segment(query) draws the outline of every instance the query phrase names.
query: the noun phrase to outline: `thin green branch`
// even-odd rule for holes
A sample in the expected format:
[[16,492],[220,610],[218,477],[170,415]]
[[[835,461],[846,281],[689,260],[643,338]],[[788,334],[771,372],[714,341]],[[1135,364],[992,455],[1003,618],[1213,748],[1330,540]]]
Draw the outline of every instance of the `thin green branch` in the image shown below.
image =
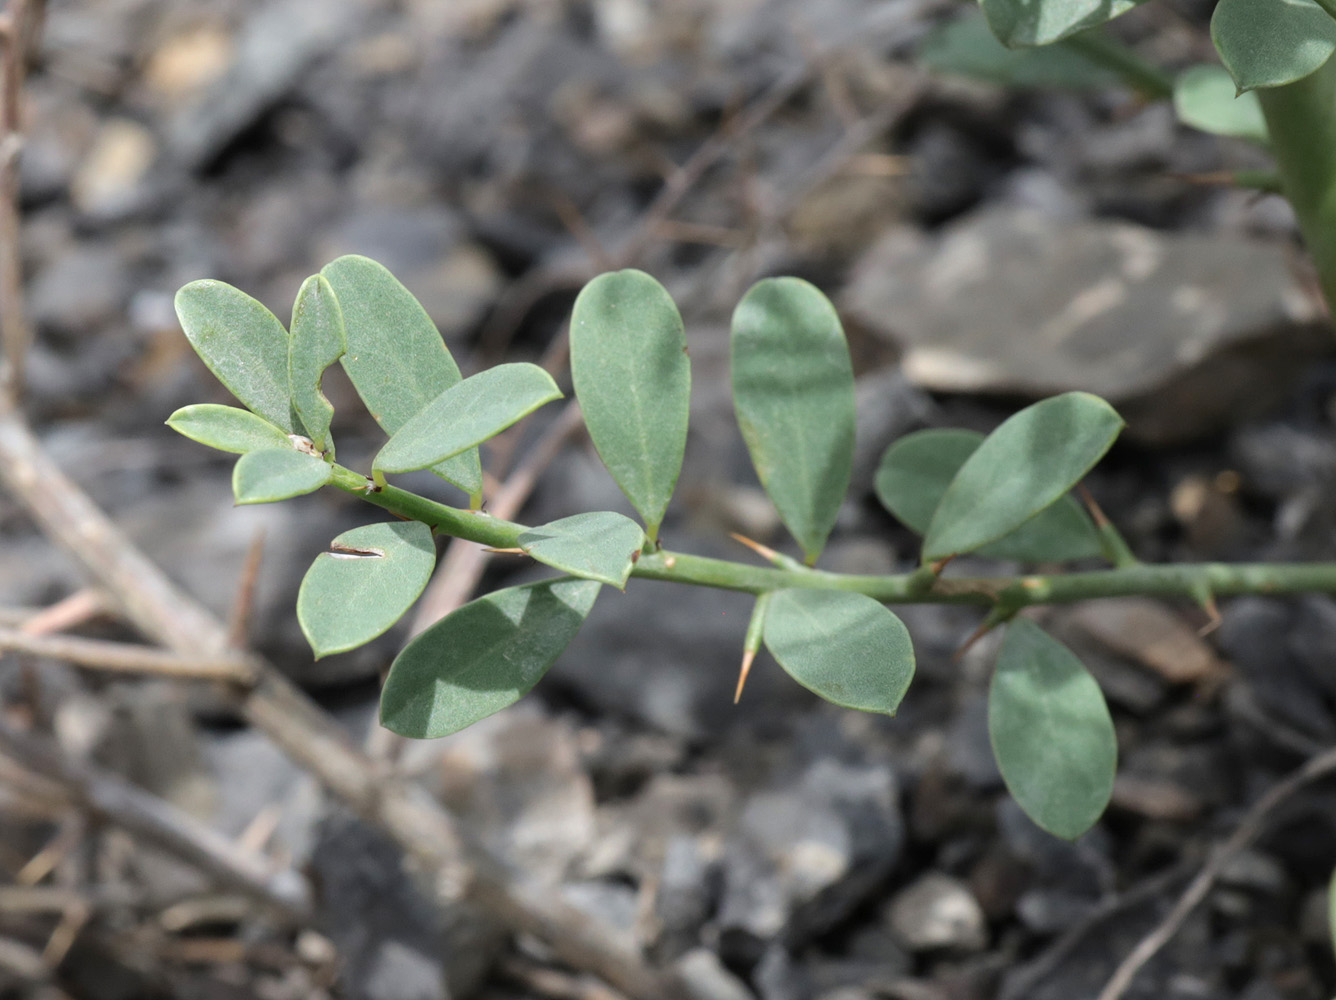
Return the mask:
[[[1036,605],[1061,604],[1096,598],[1141,595],[1197,601],[1203,592],[1219,596],[1336,593],[1336,563],[1221,564],[1137,564],[1096,571],[1011,577],[927,578],[922,570],[896,575],[848,575],[807,568],[783,568],[753,565],[665,550],[639,557],[631,576],[758,594],[785,589],[829,589],[860,593],[890,604],[928,603],[997,606],[1013,609]],[[401,517],[422,521],[440,532],[498,548],[514,548],[524,525],[444,505],[390,485],[372,493],[364,476],[335,465],[335,485]]]

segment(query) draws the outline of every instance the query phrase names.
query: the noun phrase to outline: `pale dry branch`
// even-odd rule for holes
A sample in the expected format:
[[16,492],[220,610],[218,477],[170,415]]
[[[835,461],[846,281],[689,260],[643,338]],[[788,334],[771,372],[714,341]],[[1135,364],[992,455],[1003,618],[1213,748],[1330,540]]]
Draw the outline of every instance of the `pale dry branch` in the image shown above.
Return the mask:
[[[546,942],[561,962],[595,974],[628,996],[655,1000],[683,995],[676,980],[651,968],[639,954],[616,943],[616,931],[556,898],[550,887],[515,873],[463,831],[453,818],[419,786],[392,778],[354,744],[337,724],[263,658],[253,657],[256,675],[252,684],[227,686],[241,714],[293,759],[372,824],[385,831],[444,890],[454,890],[514,930],[528,932]],[[227,647],[226,627],[169,581],[46,455],[20,416],[10,407],[0,406],[0,479],[51,537],[78,558],[100,586],[116,599],[128,621],[181,656],[215,656]]]
[[92,669],[193,680],[249,684],[255,677],[255,666],[248,658],[238,655],[182,655],[147,646],[63,636],[32,635],[23,631],[0,627],[0,649],[56,659]]
[[1311,758],[1301,767],[1271,789],[1250,808],[1234,832],[1213,850],[1208,860],[1166,916],[1122,962],[1099,995],[1098,1000],[1120,1000],[1141,970],[1178,932],[1194,909],[1207,897],[1228,862],[1253,842],[1262,832],[1272,812],[1279,806],[1309,784],[1336,771],[1336,749],[1329,749]]
[[61,786],[80,809],[184,860],[217,879],[222,884],[242,892],[296,920],[308,920],[311,908],[310,887],[302,876],[289,869],[277,868],[266,858],[241,849],[231,841],[180,812],[162,800],[118,778],[71,760],[47,739],[20,730],[4,719],[0,719],[0,751],[31,771]]

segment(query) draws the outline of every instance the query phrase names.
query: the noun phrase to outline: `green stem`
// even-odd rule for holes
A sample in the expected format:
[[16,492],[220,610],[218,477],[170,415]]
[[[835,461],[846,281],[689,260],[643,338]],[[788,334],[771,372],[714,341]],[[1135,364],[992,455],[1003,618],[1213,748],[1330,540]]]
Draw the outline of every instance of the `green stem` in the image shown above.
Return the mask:
[[[1019,608],[1032,605],[1069,603],[1093,598],[1135,595],[1195,599],[1204,592],[1224,596],[1336,592],[1336,563],[1131,565],[1112,569],[1064,574],[1005,577],[929,579],[921,570],[895,575],[848,575],[806,568],[783,568],[753,565],[662,550],[639,558],[631,576],[758,594],[784,589],[829,589],[861,593],[887,603],[948,603]],[[336,465],[333,484],[403,518],[421,521],[444,533],[497,548],[513,548],[525,526],[480,513],[453,508],[390,485],[370,492],[366,477]]]
[[1167,72],[1142,59],[1129,47],[1115,40],[1101,29],[1097,28],[1067,37],[1062,43],[1077,51],[1091,62],[1113,71],[1128,85],[1150,100],[1167,100],[1173,96],[1173,79]]
[[1293,206],[1305,241],[1317,267],[1320,282],[1330,307],[1336,310],[1336,58],[1330,58],[1323,67],[1301,80],[1285,86],[1258,90],[1280,174],[1283,193]]

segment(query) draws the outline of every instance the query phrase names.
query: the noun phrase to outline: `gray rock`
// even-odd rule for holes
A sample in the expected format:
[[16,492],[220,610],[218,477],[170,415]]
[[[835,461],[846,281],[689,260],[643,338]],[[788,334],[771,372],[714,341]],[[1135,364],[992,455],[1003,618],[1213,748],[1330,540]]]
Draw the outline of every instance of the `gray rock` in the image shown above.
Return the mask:
[[931,241],[904,231],[889,234],[860,260],[842,300],[846,309],[870,328],[904,347],[903,370],[915,383],[937,391],[1004,393],[1034,398],[1079,388],[1096,393],[1121,408],[1134,435],[1152,443],[1188,440],[1257,413],[1284,396],[1303,369],[1331,349],[1314,301],[1293,275],[1284,247],[1211,236],[1169,235],[1123,223],[1055,221],[1031,212],[1006,209],[985,211],[960,219]]
[[697,933],[708,917],[717,895],[718,867],[715,859],[704,850],[699,838],[675,834],[666,843],[663,863],[654,900],[654,914],[658,924],[660,949],[670,954],[684,951],[696,938]]
[[399,849],[384,834],[342,811],[332,811],[323,822],[310,865],[325,933],[336,946],[342,963],[342,975],[350,995],[389,1000],[403,996],[432,1000],[469,995],[479,986],[504,942],[504,931],[470,904],[445,902],[408,873]]
[[113,319],[122,308],[130,295],[129,276],[121,255],[110,245],[88,244],[78,246],[59,257],[38,273],[29,290],[28,302],[31,320],[38,326],[69,336],[90,337],[101,332],[100,328]]
[[168,144],[173,153],[190,168],[199,169],[211,161],[293,87],[312,62],[342,40],[355,35],[354,24],[362,15],[361,5],[343,0],[287,0],[262,7],[248,20],[237,42],[234,60],[227,72],[188,108],[179,113],[168,127]]
[[726,968],[715,953],[705,948],[694,948],[679,959],[674,967],[691,1000],[754,1000],[753,995],[742,982]]
[[774,943],[767,948],[752,974],[752,980],[762,1000],[812,1000],[815,994],[815,988],[804,964],[800,964],[783,944]]
[[985,916],[976,899],[965,884],[944,874],[933,872],[923,877],[899,893],[890,905],[886,916],[895,935],[908,948],[916,952],[943,949],[957,951],[977,951],[987,947],[988,937]]
[[757,956],[767,941],[779,940],[794,948],[837,925],[878,886],[898,860],[905,839],[895,780],[889,768],[880,765],[844,763],[825,756],[809,766],[799,779],[753,794],[744,807],[737,831],[725,850],[724,887],[717,923],[738,954]]

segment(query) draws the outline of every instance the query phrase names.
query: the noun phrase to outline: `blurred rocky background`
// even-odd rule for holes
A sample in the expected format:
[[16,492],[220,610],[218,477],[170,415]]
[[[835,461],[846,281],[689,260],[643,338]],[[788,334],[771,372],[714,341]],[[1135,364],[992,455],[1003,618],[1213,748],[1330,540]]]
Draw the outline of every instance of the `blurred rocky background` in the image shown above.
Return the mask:
[[[169,574],[220,615],[231,615],[257,538],[263,553],[247,624],[250,642],[316,696],[362,741],[373,730],[378,681],[406,632],[316,664],[295,625],[300,576],[333,536],[375,515],[344,494],[235,509],[228,458],[172,434],[162,422],[179,405],[228,399],[180,335],[171,296],[187,280],[216,276],[252,293],[285,319],[301,279],[343,252],[380,259],[423,301],[467,375],[501,358],[538,360],[555,344],[580,284],[611,266],[649,269],[673,291],[687,321],[695,381],[687,464],[664,535],[672,548],[747,559],[730,530],[783,548],[787,540],[747,461],[727,391],[727,316],[752,280],[779,272],[811,278],[840,304],[859,372],[859,468],[824,566],[856,573],[892,572],[913,564],[915,539],[877,507],[870,481],[882,448],[924,425],[990,428],[1023,401],[1077,387],[1102,393],[1129,416],[1130,431],[1089,486],[1145,559],[1336,559],[1336,372],[1330,335],[1283,200],[1185,178],[1265,162],[1255,149],[1178,127],[1171,110],[1111,85],[1079,93],[1009,89],[926,70],[916,56],[927,35],[965,9],[937,0],[52,0],[25,99],[22,250],[34,343],[25,405],[53,456]],[[919,654],[918,679],[895,720],[821,705],[763,656],[738,707],[731,703],[749,600],[634,580],[625,595],[605,593],[577,642],[528,701],[451,739],[403,747],[398,762],[500,853],[678,970],[708,1000],[1087,1000],[1170,905],[1208,849],[1260,794],[1336,735],[1336,601],[1250,599],[1223,605],[1223,627],[1203,640],[1201,610],[1130,598],[1055,611],[1048,622],[1094,669],[1113,707],[1123,756],[1112,809],[1074,846],[1040,833],[1006,797],[986,736],[987,641],[952,659],[979,617],[965,608],[904,608]],[[385,835],[347,814],[262,736],[187,691],[10,655],[0,662],[0,697],[40,700],[64,751],[117,774],[311,879],[317,913],[296,927],[214,886],[196,870],[81,816],[0,767],[0,996],[48,998],[608,998],[608,988],[554,962],[541,943],[437,908]],[[1336,833],[1336,794],[1319,784],[1288,802],[1127,996],[1253,1000],[1327,998],[1336,986],[1324,911]],[[81,591],[83,574],[0,497],[0,604],[13,622]],[[546,469],[519,519],[533,522],[625,504],[586,441],[574,440]],[[1204,2],[1168,0],[1117,21],[1116,35],[1170,68],[1211,58]],[[348,384],[329,378],[341,462],[363,466],[381,439]],[[548,418],[540,416],[502,445],[523,450]],[[495,561],[484,588],[527,570]],[[85,633],[126,639],[123,627],[95,620]]]

